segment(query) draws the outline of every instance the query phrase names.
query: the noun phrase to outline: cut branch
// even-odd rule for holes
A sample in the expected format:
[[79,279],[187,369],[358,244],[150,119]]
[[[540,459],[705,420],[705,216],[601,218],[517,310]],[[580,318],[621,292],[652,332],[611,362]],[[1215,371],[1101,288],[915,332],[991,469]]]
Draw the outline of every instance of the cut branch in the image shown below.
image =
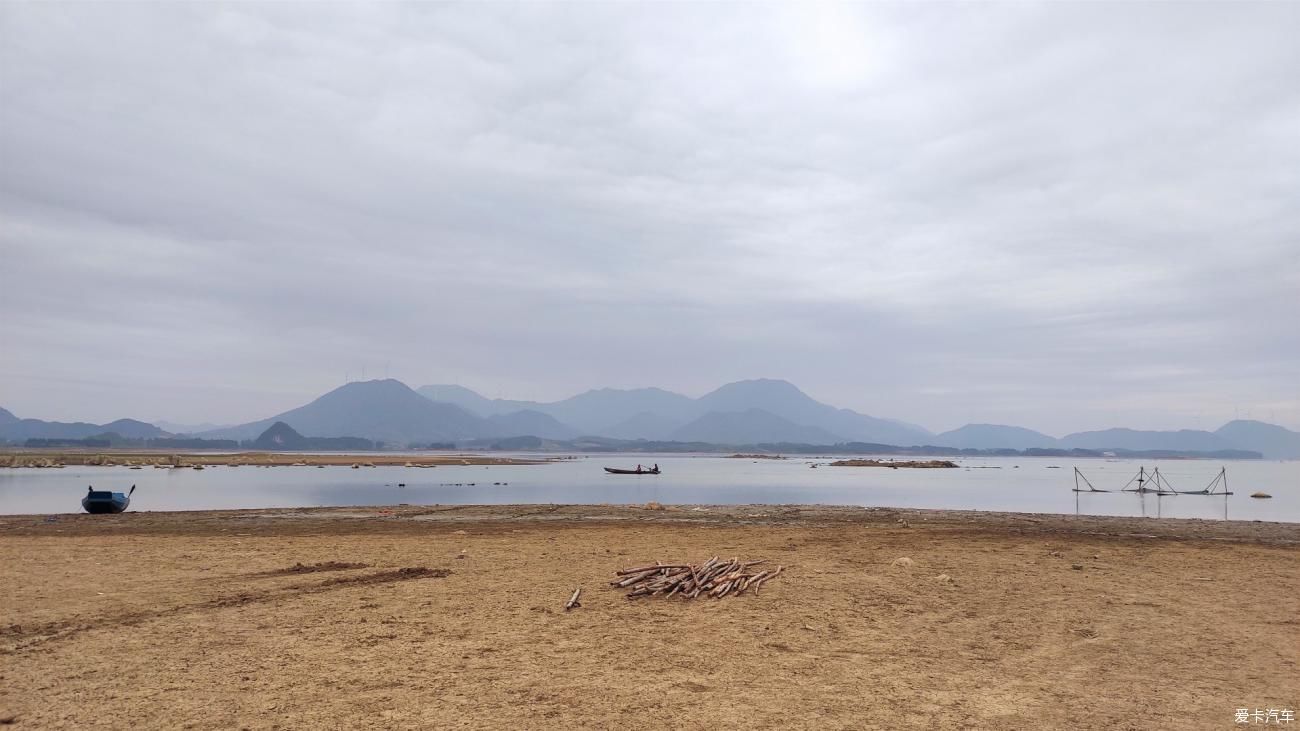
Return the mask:
[[574,592],[564,607],[565,611],[568,611],[575,608],[581,607],[579,600],[582,590],[579,586]]

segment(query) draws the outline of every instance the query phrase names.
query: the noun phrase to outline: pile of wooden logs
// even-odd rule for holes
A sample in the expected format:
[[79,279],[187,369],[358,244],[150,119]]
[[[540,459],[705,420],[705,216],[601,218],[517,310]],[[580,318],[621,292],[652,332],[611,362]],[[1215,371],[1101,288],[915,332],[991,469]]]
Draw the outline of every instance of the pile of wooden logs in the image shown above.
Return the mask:
[[702,595],[720,598],[730,595],[737,596],[751,589],[757,594],[762,584],[781,574],[783,566],[759,570],[752,568],[767,563],[763,560],[743,562],[735,558],[723,562],[716,556],[701,564],[657,564],[616,571],[618,578],[610,583],[614,588],[629,588],[628,599],[646,596],[681,596],[691,600]]

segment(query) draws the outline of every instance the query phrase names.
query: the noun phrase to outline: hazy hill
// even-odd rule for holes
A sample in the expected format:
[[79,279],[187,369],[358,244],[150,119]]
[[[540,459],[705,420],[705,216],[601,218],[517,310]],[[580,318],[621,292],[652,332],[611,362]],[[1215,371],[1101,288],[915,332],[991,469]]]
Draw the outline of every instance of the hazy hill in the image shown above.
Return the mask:
[[152,423],[167,433],[179,435],[186,435],[213,431],[221,429],[228,428],[233,425],[214,423],[185,424],[163,420],[157,420]]
[[279,450],[295,450],[302,449],[305,445],[306,439],[287,424],[281,421],[277,421],[256,438],[251,446],[255,449],[272,451]]
[[623,421],[604,428],[601,432],[601,436],[623,439],[668,440],[673,432],[684,425],[684,421],[647,411],[639,413]]
[[539,408],[565,423],[577,428],[586,434],[601,434],[609,427],[626,421],[639,414],[650,413],[669,419],[677,419],[683,422],[701,413],[694,400],[682,395],[657,388],[621,389],[604,388],[585,392],[562,401],[544,405]]
[[15,442],[24,442],[28,439],[83,439],[111,432],[129,439],[144,439],[164,436],[166,432],[151,424],[131,419],[121,419],[102,425],[83,422],[53,422],[34,419],[18,419],[9,412],[5,412],[11,419],[0,418],[0,440]]
[[101,427],[104,432],[115,433],[127,439],[144,439],[160,437],[166,434],[163,430],[152,424],[132,419],[121,419],[105,424]]
[[285,422],[277,421],[259,436],[251,445],[253,449],[272,451],[296,451],[319,450],[344,451],[350,450],[359,451],[372,450],[375,445],[370,440],[354,437],[303,437]]
[[219,438],[253,439],[279,420],[306,436],[333,437],[352,436],[398,444],[414,441],[446,441],[495,435],[493,427],[486,421],[455,405],[431,401],[397,380],[387,379],[348,383],[303,406],[256,422],[204,433],[200,436]]
[[486,418],[496,434],[503,437],[531,436],[554,440],[570,439],[580,435],[578,430],[560,422],[550,415],[534,410],[522,410],[507,414],[496,414]]
[[840,409],[818,402],[787,381],[770,379],[754,379],[727,384],[697,400],[702,411],[733,412],[757,409],[776,415],[796,424],[816,427],[846,440],[884,443],[905,446],[923,444],[932,439],[931,433],[897,421],[872,417],[847,409]]
[[560,401],[546,403],[486,398],[468,388],[456,385],[427,385],[419,388],[418,393],[433,400],[457,405],[477,415],[488,417],[524,411],[546,414],[565,426],[585,434],[604,434],[609,427],[626,421],[641,413],[651,413],[679,425],[699,414],[693,399],[657,388],[631,389],[627,390],[606,388],[591,390]]
[[13,414],[4,408],[0,408],[0,427],[2,427],[18,421],[18,418]]
[[770,412],[759,409],[749,409],[739,412],[710,412],[674,431],[671,440],[687,442],[707,442],[719,444],[745,444],[785,442],[828,445],[843,441],[841,437],[814,426],[801,425]]
[[489,399],[470,389],[457,385],[425,385],[416,389],[417,393],[431,400],[456,405],[477,416],[486,417],[526,410],[537,410],[544,405],[536,402],[499,399]]
[[1215,434],[1226,439],[1241,448],[1259,451],[1268,459],[1300,459],[1300,434],[1280,426],[1252,420],[1234,420],[1217,429]]
[[1058,440],[1048,435],[1032,430],[1020,427],[989,424],[967,424],[957,429],[939,434],[931,440],[930,444],[961,449],[1010,449],[1051,448],[1058,446]]
[[18,420],[0,427],[0,437],[10,441],[21,441],[32,438],[41,439],[81,439],[103,433],[104,429],[98,425],[84,422],[51,422],[28,418]]
[[1082,432],[1067,435],[1059,440],[1061,447],[1100,450],[1122,449],[1136,451],[1164,450],[1179,451],[1215,451],[1242,448],[1251,449],[1246,445],[1237,445],[1217,434],[1200,430],[1158,431],[1146,431],[1121,428],[1114,428],[1105,430]]

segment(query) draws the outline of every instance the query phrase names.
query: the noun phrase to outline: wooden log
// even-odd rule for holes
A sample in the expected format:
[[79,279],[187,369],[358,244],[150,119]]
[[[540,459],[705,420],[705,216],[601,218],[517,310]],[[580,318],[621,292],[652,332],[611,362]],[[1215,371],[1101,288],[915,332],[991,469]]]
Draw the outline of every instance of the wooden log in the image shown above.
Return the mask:
[[573,593],[569,600],[565,605],[565,612],[581,606],[579,600],[582,590],[579,586]]
[[719,577],[724,575],[730,571],[731,567],[730,561],[716,566],[710,569],[705,578],[706,583],[716,581]]
[[634,568],[617,570],[616,574],[622,576],[649,571],[657,571],[667,569],[689,568],[689,565],[679,564],[655,564],[646,566]]
[[728,583],[740,578],[743,574],[741,571],[734,571],[717,578],[718,583]]
[[668,587],[686,580],[690,577],[685,572],[664,577],[660,577],[647,585],[651,588]]
[[757,594],[761,585],[764,576],[771,572],[765,570],[751,576],[746,579],[745,585],[742,589],[742,592],[752,586],[755,594]]
[[610,585],[617,587],[626,587],[652,577],[659,572],[655,570],[649,571],[627,577],[621,580],[612,581]]
[[783,570],[783,566],[778,565],[777,569],[770,574],[762,578],[755,587],[755,592],[757,594],[762,584],[774,578]]

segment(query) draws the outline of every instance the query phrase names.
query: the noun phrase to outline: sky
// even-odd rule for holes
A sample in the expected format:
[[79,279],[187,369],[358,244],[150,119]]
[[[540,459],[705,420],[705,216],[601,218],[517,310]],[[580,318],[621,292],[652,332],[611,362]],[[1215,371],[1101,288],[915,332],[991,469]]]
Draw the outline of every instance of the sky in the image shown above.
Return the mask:
[[786,378],[821,401],[942,431],[970,422],[1017,424],[1055,434],[1108,427],[1212,429],[1239,416],[1300,428],[1300,50],[1300,3],[521,4],[89,3],[0,3],[0,405],[23,417],[102,422],[122,417],[190,423],[250,422],[299,405],[348,380],[390,376],[412,385],[456,382],[493,397],[556,400],[590,388],[657,386],[694,396],[740,378]]

